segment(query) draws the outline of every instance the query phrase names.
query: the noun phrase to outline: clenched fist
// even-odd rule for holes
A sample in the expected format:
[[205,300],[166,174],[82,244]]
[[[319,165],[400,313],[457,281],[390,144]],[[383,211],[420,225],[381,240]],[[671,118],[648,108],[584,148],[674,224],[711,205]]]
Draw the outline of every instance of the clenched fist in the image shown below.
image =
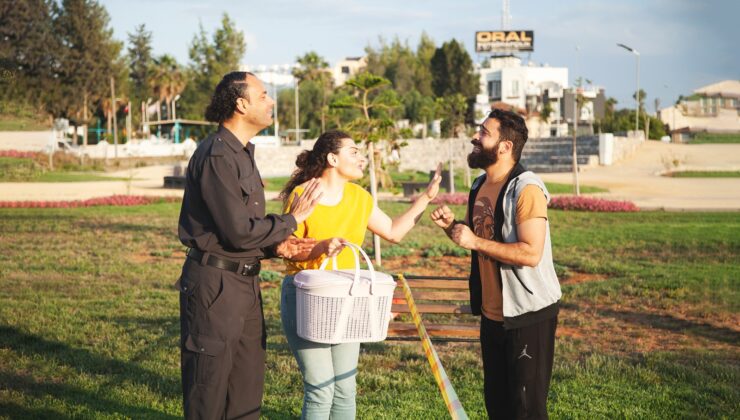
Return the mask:
[[456,223],[452,228],[450,234],[450,238],[458,245],[463,248],[468,249],[474,249],[476,244],[477,237],[473,231],[469,227],[463,223]]
[[436,224],[443,229],[449,228],[453,223],[455,219],[455,215],[446,205],[442,205],[433,211],[430,215],[431,219]]

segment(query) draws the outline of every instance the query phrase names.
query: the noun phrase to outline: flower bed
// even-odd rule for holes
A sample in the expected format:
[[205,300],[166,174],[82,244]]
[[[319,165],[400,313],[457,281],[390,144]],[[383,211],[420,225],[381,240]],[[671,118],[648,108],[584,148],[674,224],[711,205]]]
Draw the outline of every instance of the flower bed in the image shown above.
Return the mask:
[[[640,210],[634,203],[627,201],[616,201],[584,196],[557,196],[552,198],[548,206],[549,208],[570,211],[616,212],[633,212]],[[438,195],[432,202],[434,204],[441,204],[462,205],[467,204],[468,198],[468,192],[460,192],[456,193],[443,193]]]
[[558,196],[551,199],[548,207],[552,209],[556,209],[568,211],[581,211],[604,212],[635,212],[640,210],[634,203],[627,201],[615,201],[590,197],[578,196]]
[[133,195],[113,195],[113,196],[93,198],[85,200],[63,201],[0,201],[0,208],[72,208],[102,206],[132,206],[143,205],[166,202],[180,202],[182,198],[176,197],[135,196]]
[[10,150],[0,150],[0,157],[17,158],[35,158],[40,154],[37,152],[26,151]]

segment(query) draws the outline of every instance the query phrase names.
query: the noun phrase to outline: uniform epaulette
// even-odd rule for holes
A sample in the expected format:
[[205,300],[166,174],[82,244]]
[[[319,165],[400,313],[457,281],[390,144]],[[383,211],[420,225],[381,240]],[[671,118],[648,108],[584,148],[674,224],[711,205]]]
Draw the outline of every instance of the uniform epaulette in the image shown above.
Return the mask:
[[219,137],[215,137],[212,142],[212,144],[210,150],[209,156],[224,156],[226,151],[226,146],[223,141]]

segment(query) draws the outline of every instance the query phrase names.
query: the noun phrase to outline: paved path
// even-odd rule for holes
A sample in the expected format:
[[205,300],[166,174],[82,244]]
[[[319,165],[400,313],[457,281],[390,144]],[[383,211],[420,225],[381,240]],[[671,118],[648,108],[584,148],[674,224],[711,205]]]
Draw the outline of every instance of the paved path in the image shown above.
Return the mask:
[[[675,178],[660,176],[668,169],[691,170],[731,170],[740,171],[740,144],[678,145],[650,141],[643,144],[630,158],[611,166],[602,166],[586,169],[579,173],[580,184],[607,188],[610,193],[596,194],[606,198],[632,201],[644,209],[687,210],[740,210],[740,178]],[[573,173],[558,173],[541,175],[545,181],[565,183],[573,183]],[[677,167],[669,161],[674,160],[678,163]]]
[[[722,145],[674,145],[650,141],[641,146],[634,156],[612,166],[585,169],[579,175],[581,184],[608,188],[609,192],[596,195],[607,198],[633,201],[643,209],[740,211],[740,178],[672,178],[659,175],[674,165],[668,161],[676,160],[679,169],[740,170],[740,144]],[[165,165],[124,170],[107,174],[114,177],[132,178],[132,181],[111,181],[68,183],[0,183],[0,201],[19,200],[77,200],[117,194],[168,196],[182,196],[182,190],[162,188],[163,177],[172,173],[172,165]],[[541,174],[546,181],[565,183],[572,183],[572,174],[568,173]],[[278,193],[268,192],[268,200]]]

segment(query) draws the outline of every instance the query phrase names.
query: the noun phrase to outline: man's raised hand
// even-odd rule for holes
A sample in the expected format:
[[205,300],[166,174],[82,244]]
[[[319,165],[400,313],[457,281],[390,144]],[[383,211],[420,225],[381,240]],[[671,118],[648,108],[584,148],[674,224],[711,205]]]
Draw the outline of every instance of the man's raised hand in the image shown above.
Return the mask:
[[306,185],[303,192],[300,196],[296,193],[294,193],[290,212],[289,214],[293,215],[297,223],[299,224],[305,221],[313,211],[323,193],[318,179],[312,178]]

